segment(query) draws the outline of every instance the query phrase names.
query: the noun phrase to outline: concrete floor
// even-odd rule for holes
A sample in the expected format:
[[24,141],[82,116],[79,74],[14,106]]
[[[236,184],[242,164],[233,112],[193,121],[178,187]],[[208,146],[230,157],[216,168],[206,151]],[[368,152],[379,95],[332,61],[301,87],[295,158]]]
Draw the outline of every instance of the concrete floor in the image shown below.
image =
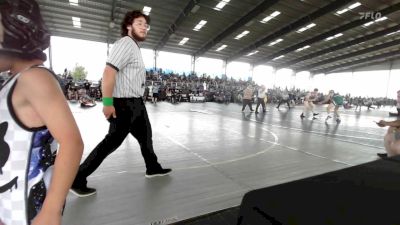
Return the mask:
[[[303,107],[299,106],[289,110],[284,106],[279,110],[268,104],[268,113],[254,114],[247,109],[242,113],[240,104],[197,103],[182,103],[175,105],[161,102],[156,105],[150,103],[146,104],[153,130],[154,148],[163,166],[173,168],[173,172],[170,176],[148,179],[144,177],[145,167],[137,142],[132,136],[128,137],[116,152],[109,156],[95,173],[89,177],[89,186],[97,188],[98,194],[85,198],[79,198],[71,194],[67,197],[67,203],[62,224],[75,225],[133,225],[168,224],[223,209],[239,205],[244,194],[250,190],[266,187],[376,160],[376,153],[383,152],[383,137],[387,128],[379,128],[373,121],[387,118],[388,111],[395,108],[367,111],[365,107],[361,112],[341,109],[342,121],[339,125],[333,120],[325,122],[326,113],[324,107],[318,106],[317,111],[321,112],[317,120],[299,118]],[[102,105],[100,102],[95,108],[83,109],[76,104],[71,104],[71,108],[80,128],[85,144],[84,158],[102,140],[108,129],[108,124],[102,113]]]

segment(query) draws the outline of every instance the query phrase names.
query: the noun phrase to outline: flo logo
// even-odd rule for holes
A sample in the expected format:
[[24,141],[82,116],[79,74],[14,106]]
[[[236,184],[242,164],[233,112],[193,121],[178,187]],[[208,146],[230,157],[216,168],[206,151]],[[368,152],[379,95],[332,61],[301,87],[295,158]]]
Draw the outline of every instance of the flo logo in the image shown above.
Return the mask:
[[381,18],[382,18],[382,13],[378,12],[361,12],[359,13],[360,15],[360,19],[365,19],[365,20],[369,19],[378,20]]

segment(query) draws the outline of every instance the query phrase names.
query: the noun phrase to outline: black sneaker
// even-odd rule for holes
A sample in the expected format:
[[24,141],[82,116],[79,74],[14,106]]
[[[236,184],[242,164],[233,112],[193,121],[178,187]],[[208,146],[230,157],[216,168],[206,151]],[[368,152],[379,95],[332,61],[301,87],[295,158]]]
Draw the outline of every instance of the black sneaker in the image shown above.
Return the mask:
[[381,158],[387,158],[387,156],[388,158],[387,153],[377,153],[377,157],[378,156]]
[[300,116],[301,119],[305,118],[304,114],[302,113]]
[[93,195],[97,193],[96,189],[88,187],[84,186],[86,187],[71,187],[70,192],[79,197],[87,197]]
[[157,170],[151,171],[146,171],[145,177],[147,178],[151,178],[159,176],[164,176],[170,174],[172,171],[172,169],[166,168],[168,169],[164,169],[162,168]]
[[319,115],[319,113],[313,113],[313,116]]

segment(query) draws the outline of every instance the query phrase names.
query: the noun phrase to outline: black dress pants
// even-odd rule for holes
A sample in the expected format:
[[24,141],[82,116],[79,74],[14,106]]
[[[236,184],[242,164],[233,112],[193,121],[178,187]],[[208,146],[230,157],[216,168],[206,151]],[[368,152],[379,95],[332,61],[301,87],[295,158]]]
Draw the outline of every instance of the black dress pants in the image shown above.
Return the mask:
[[277,108],[279,109],[279,108],[282,103],[286,103],[289,109],[290,107],[290,102],[289,104],[290,100],[291,99],[281,99],[278,104]]
[[247,104],[252,112],[253,111],[252,106],[252,101],[249,99],[243,99],[243,103],[242,110],[243,112],[246,106]]
[[152,131],[151,126],[145,106],[142,98],[114,98],[114,105],[116,112],[116,118],[109,118],[108,120],[110,124],[108,133],[105,137],[92,151],[81,165],[74,182],[73,186],[82,186],[87,184],[87,177],[93,173],[98,168],[105,158],[119,147],[129,133],[136,138],[140,146],[141,152],[145,162],[147,170],[158,170],[162,166],[158,163],[156,154],[154,153],[152,139]]
[[265,106],[264,98],[259,98],[257,99],[256,112],[258,112],[258,109],[261,104],[262,108],[263,112],[265,112],[266,111]]

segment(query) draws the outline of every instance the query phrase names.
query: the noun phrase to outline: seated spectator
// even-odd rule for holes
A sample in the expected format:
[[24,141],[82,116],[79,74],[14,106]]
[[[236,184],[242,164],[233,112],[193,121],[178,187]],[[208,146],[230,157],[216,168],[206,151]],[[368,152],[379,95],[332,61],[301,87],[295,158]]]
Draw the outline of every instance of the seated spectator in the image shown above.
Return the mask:
[[378,156],[382,158],[389,157],[400,154],[400,120],[390,121],[391,122],[382,120],[377,123],[378,126],[382,127],[389,126],[388,130],[384,138],[384,144],[386,152],[387,153],[378,153]]

